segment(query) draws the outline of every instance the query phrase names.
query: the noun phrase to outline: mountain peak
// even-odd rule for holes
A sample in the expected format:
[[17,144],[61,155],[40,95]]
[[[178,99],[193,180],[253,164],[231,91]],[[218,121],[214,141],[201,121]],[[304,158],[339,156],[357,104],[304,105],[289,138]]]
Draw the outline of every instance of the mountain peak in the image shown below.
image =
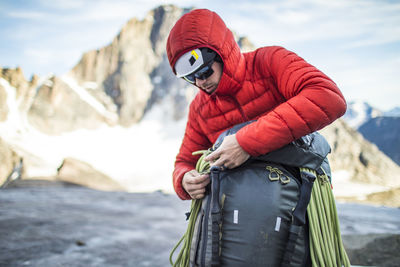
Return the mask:
[[391,117],[400,117],[400,107],[395,107],[384,113],[384,116]]
[[382,111],[378,109],[373,107],[369,104],[367,102],[361,101],[351,101],[349,102],[348,103],[348,107],[346,112],[343,118],[349,125],[355,129],[356,129],[364,123],[372,118],[382,115]]
[[[160,67],[165,68],[168,66],[165,52],[166,42],[169,33],[176,20],[186,11],[178,7],[171,5],[163,5],[148,12],[146,16],[141,20],[134,18],[128,21],[123,27],[118,35],[109,45],[98,50],[85,53],[79,63],[70,71],[69,75],[76,80],[81,85],[87,82],[95,82],[97,85],[97,90],[105,92],[112,100],[117,108],[121,124],[127,126],[137,122],[143,117],[145,110],[148,106],[156,86],[153,81],[153,77],[160,76],[160,71],[157,71]],[[163,86],[163,90],[169,91],[180,82],[176,79],[170,79],[168,86],[164,81]],[[169,77],[174,75],[168,68],[168,72],[162,73]]]
[[14,69],[10,68],[0,68],[0,78],[2,78],[9,82],[10,85],[16,88],[20,87],[22,84],[26,84],[27,82],[23,73],[23,70],[19,67],[18,67]]

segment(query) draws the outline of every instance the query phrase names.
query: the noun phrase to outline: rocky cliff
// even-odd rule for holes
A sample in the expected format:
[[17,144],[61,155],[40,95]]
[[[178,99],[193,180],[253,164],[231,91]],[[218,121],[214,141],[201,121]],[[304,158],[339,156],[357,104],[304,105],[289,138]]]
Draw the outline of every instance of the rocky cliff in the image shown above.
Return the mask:
[[322,130],[321,133],[326,137],[332,148],[332,152],[329,156],[330,162],[334,170],[347,170],[352,178],[357,181],[393,187],[400,186],[400,167],[377,148],[377,146],[365,140],[361,134],[349,126],[342,120],[340,119]]
[[[162,91],[167,92],[175,87],[183,88],[184,84],[177,80],[170,71],[165,52],[166,40],[174,22],[186,11],[174,6],[162,6],[149,12],[143,20],[131,19],[114,39],[111,44],[98,50],[85,53],[80,61],[71,71],[69,75],[83,85],[87,82],[94,82],[97,86],[96,90],[104,91],[113,101],[117,108],[120,122],[123,125],[128,126],[139,121],[143,116],[145,109],[150,107],[160,93],[153,90],[159,91],[162,84]],[[175,95],[180,96],[176,91]]]
[[357,130],[369,141],[377,145],[377,147],[398,164],[400,164],[400,147],[399,143],[400,135],[400,107],[396,107],[388,111],[383,112],[373,107],[366,102],[350,101],[348,104],[348,108],[343,118],[350,126]]
[[30,82],[26,80],[21,69],[17,68],[15,69],[1,69],[0,78],[0,116],[0,122],[7,122],[13,124],[16,130],[21,131],[29,125],[44,133],[55,135],[65,132],[81,128],[95,128],[102,124],[115,125],[118,120],[116,114],[112,112],[112,106],[107,98],[102,95],[101,92],[97,92],[97,99],[92,95],[96,94],[84,90],[69,79],[64,79],[54,76],[40,78],[33,76]]
[[[190,9],[182,9],[172,5],[165,5],[150,11],[143,20],[131,19],[114,39],[111,44],[98,50],[86,52],[80,61],[70,72],[68,76],[77,81],[83,88],[88,82],[96,85],[96,91],[105,92],[112,100],[117,108],[120,125],[129,126],[141,120],[143,116],[155,103],[159,103],[165,98],[170,98],[172,103],[170,107],[172,115],[176,120],[184,117],[186,108],[193,95],[193,88],[182,80],[176,79],[170,68],[165,49],[168,35],[176,20]],[[244,52],[255,48],[246,37],[236,37],[239,44]]]
[[98,127],[101,123],[105,121],[103,116],[88,102],[83,100],[81,96],[76,91],[72,90],[70,86],[58,77],[52,77],[37,88],[37,92],[28,111],[28,116],[30,123],[34,125],[43,132],[50,134],[54,134],[69,131],[72,129],[83,128],[93,129]]
[[18,67],[14,69],[4,68],[0,68],[0,121],[6,121],[12,108],[13,102],[18,102],[17,111],[22,113],[26,113],[30,106],[32,100],[33,100],[35,92],[35,88],[38,83],[39,77],[33,75],[30,81],[26,80],[21,68]]
[[323,129],[321,132],[327,139],[331,146],[333,152],[328,156],[334,174],[333,179],[334,192],[338,200],[380,204],[378,205],[400,206],[400,199],[393,194],[400,186],[400,167],[391,159],[378,149],[376,145],[371,143],[364,139],[362,135],[344,122],[340,119]]
[[19,179],[23,176],[23,168],[22,159],[5,141],[0,138],[0,187],[4,187],[8,184],[14,180]]

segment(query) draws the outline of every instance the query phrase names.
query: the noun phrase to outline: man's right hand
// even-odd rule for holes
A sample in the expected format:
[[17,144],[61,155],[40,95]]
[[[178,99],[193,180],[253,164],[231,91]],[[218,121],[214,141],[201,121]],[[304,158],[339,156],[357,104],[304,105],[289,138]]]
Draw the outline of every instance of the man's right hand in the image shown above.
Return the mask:
[[205,196],[206,187],[210,182],[209,174],[200,174],[195,170],[191,170],[185,174],[182,181],[182,185],[183,187],[193,200],[194,199],[201,199]]

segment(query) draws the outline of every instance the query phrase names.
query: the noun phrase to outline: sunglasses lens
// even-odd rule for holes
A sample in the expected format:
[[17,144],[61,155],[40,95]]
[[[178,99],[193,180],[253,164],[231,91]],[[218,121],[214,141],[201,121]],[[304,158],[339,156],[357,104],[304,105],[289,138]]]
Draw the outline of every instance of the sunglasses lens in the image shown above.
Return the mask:
[[186,81],[190,83],[195,84],[195,80],[196,78],[202,80],[206,79],[211,76],[214,72],[211,66],[213,63],[213,61],[210,62],[210,63],[194,73],[187,75],[183,77]]
[[213,71],[211,67],[209,66],[205,66],[204,68],[194,74],[195,78],[201,79],[202,80],[206,79],[212,75],[213,73]]
[[184,79],[185,80],[190,83],[194,84],[195,82],[195,78],[194,74],[191,74],[183,77]]

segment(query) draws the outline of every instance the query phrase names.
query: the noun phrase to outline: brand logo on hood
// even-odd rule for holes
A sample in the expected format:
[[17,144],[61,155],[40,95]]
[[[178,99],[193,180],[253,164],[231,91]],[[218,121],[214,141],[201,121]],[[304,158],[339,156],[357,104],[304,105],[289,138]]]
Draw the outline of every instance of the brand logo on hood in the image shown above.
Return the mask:
[[192,67],[194,63],[195,63],[199,56],[198,55],[195,50],[192,50],[191,53],[192,56],[189,58],[189,62]]

